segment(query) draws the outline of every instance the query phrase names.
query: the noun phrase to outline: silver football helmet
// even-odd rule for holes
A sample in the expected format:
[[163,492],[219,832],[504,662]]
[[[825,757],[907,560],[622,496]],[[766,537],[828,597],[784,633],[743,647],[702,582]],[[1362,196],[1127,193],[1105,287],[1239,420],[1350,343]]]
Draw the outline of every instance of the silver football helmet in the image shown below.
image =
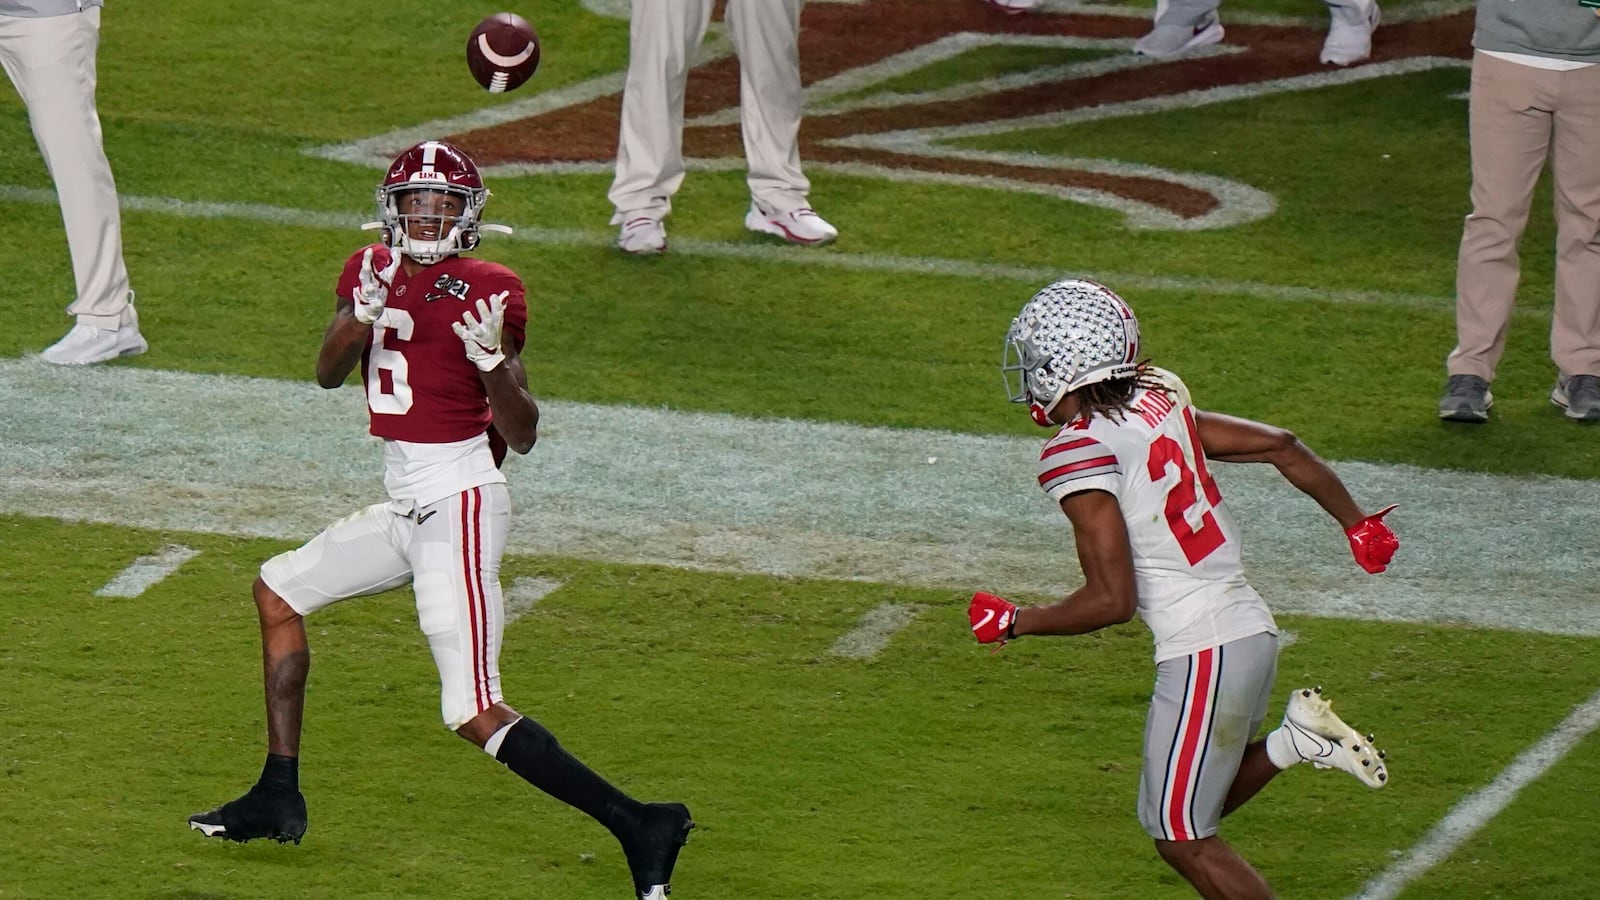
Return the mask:
[[1028,402],[1033,419],[1041,425],[1049,425],[1048,416],[1063,397],[1087,385],[1137,375],[1140,343],[1137,319],[1129,306],[1115,293],[1099,283],[1068,278],[1051,284],[1039,291],[1014,318],[1007,333],[1002,363],[1002,376],[1011,402]]

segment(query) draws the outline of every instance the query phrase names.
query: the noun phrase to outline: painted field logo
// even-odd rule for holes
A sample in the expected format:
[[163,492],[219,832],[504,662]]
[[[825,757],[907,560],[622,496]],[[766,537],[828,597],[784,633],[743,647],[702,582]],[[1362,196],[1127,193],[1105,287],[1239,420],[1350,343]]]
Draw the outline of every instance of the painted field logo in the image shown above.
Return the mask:
[[[1245,184],[1204,173],[1180,172],[1124,161],[971,149],[960,140],[1182,109],[1464,64],[1470,55],[1471,11],[1452,11],[1441,18],[1383,26],[1370,61],[1348,69],[1334,69],[1317,62],[1324,30],[1302,25],[1228,25],[1227,42],[1180,60],[1159,63],[1130,53],[1131,42],[1148,28],[1148,18],[1093,14],[996,15],[974,0],[866,0],[858,3],[809,4],[805,9],[800,51],[807,87],[801,153],[807,168],[896,180],[974,186],[1039,194],[1121,211],[1131,227],[1182,230],[1228,227],[1264,218],[1276,208],[1273,196]],[[366,161],[385,159],[433,127],[499,173],[609,172],[614,158],[621,83],[620,73],[512,105],[317,152],[328,157]],[[683,152],[692,169],[744,169],[738,114],[739,66],[728,45],[715,40],[689,79]],[[992,46],[1029,48],[1052,63],[1006,74],[960,75],[978,67],[945,63]]]

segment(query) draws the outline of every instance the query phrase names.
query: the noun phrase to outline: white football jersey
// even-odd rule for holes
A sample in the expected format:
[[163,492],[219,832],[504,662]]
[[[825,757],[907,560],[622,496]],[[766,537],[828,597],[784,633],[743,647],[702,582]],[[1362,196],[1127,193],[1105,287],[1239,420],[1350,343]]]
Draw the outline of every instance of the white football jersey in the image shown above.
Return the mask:
[[1266,603],[1244,578],[1238,531],[1206,466],[1187,389],[1175,375],[1159,368],[1150,371],[1170,392],[1140,390],[1132,397],[1129,413],[1121,419],[1079,417],[1061,428],[1040,453],[1039,484],[1054,501],[1084,490],[1103,490],[1116,497],[1126,523],[1137,583],[1138,611],[1154,636],[1156,661],[1182,656],[1264,631],[1278,632]]

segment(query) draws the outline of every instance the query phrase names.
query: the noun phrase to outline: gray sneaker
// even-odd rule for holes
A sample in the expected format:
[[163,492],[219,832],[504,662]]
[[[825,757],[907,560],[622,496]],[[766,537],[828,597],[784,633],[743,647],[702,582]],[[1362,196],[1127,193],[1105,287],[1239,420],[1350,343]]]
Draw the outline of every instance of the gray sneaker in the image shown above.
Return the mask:
[[1493,404],[1493,397],[1489,390],[1489,384],[1485,379],[1471,375],[1451,375],[1448,379],[1445,393],[1439,404],[1439,415],[1441,419],[1460,422],[1482,423],[1488,420],[1488,412]]
[[1600,376],[1584,374],[1586,375],[1561,376],[1551,394],[1551,400],[1557,406],[1563,409],[1567,418],[1582,422],[1600,422]]

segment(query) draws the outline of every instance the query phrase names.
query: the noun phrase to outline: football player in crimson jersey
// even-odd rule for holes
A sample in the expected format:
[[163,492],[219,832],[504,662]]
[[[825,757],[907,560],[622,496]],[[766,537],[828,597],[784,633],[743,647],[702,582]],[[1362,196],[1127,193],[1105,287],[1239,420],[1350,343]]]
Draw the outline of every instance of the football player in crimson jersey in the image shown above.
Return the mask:
[[428,140],[398,156],[377,192],[384,243],[357,250],[346,262],[336,290],[337,306],[317,359],[317,381],[334,389],[360,364],[373,434],[384,439],[386,499],[332,525],[301,548],[268,560],[253,587],[262,633],[269,750],[261,778],[244,796],[188,821],[206,835],[242,842],[261,837],[299,842],[308,824],[297,775],[302,710],[310,657],[302,617],[341,600],[413,585],[419,618],[440,675],[442,716],[446,725],[543,791],[583,811],[609,829],[621,842],[640,898],[664,898],[675,860],[693,822],[682,803],[642,803],[621,792],[565,751],[549,731],[503,702],[498,662],[505,613],[498,576],[509,523],[509,498],[500,465],[508,448],[524,455],[534,446],[539,413],[519,358],[528,317],[523,285],[512,271],[495,263],[460,256],[478,243],[487,191],[472,160],[449,144]]
[[1139,817],[1163,858],[1207,898],[1265,898],[1273,895],[1263,877],[1216,834],[1220,818],[1246,802],[1282,770],[1302,762],[1349,772],[1373,789],[1388,783],[1383,755],[1333,713],[1320,688],[1292,691],[1282,725],[1259,740],[1251,741],[1265,719],[1276,670],[1279,631],[1265,603],[1243,577],[1238,530],[1208,469],[1207,460],[1272,463],[1293,486],[1310,496],[1343,527],[1356,560],[1368,573],[1382,572],[1399,545],[1382,519],[1392,508],[1367,516],[1332,469],[1289,432],[1273,426],[1195,409],[1181,380],[1140,360],[1138,322],[1122,298],[1098,283],[1066,279],[1043,288],[1009,326],[1003,370],[1013,402],[1027,402],[1036,423],[1057,429],[1041,453],[1037,481],[1071,522],[1085,584],[1058,603],[1020,608],[992,594],[977,592],[969,605],[970,624],[979,642],[1002,644],[1023,635],[1078,635],[1143,617],[1155,641],[1156,680],[1145,728]]

